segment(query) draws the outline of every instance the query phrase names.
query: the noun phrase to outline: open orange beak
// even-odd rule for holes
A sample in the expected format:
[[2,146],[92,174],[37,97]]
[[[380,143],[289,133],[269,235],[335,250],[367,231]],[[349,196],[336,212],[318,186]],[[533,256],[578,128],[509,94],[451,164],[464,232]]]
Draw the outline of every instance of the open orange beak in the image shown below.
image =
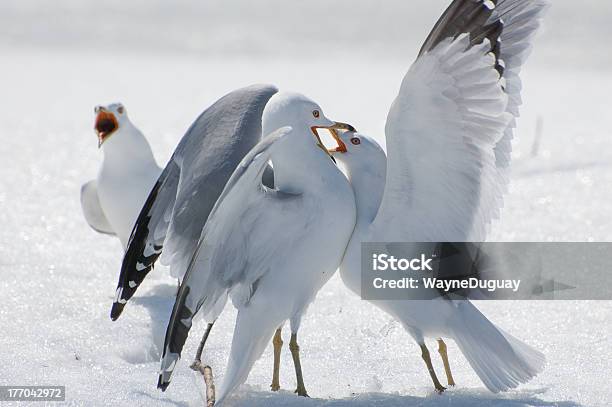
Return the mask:
[[118,124],[117,120],[115,116],[112,112],[109,112],[104,108],[100,106],[95,107],[96,116],[94,128],[98,137],[98,148],[102,147],[101,146],[108,137],[118,129]]
[[[351,125],[346,123],[339,122],[335,122],[330,126],[312,126],[311,130],[315,137],[317,138],[319,147],[323,149],[335,163],[335,160],[331,154],[331,152],[339,152],[343,153],[347,151],[346,146],[339,136],[337,130],[345,130],[355,132],[355,128]],[[320,138],[317,131],[319,128],[329,130],[334,139],[338,143],[337,147],[329,150],[325,147]]]
[[345,153],[347,152],[347,148],[345,144],[341,139],[336,129],[329,129],[330,132],[338,144],[337,148],[329,149],[328,152],[333,153]]

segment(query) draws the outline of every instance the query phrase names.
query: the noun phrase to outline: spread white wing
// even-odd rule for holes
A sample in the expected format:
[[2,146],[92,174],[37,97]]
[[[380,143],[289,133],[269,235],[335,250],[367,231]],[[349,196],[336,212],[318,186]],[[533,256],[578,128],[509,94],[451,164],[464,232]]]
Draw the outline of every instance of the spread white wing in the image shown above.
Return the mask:
[[81,188],[81,204],[83,213],[86,220],[91,227],[98,232],[111,235],[116,235],[115,231],[113,230],[104,213],[99,200],[97,189],[97,180],[92,180],[85,184]]
[[483,241],[491,220],[498,216],[503,202],[503,195],[507,188],[513,130],[521,101],[519,72],[529,53],[532,37],[539,27],[542,16],[548,5],[545,0],[455,0],[440,19],[426,40],[419,56],[405,77],[398,95],[389,113],[386,130],[388,157],[387,183],[380,209],[373,226],[385,234],[386,240],[443,241]]
[[386,185],[381,206],[372,227],[378,230],[386,230],[386,240],[443,241],[468,241],[478,211],[483,179],[496,172],[494,147],[501,139],[512,117],[507,111],[508,98],[502,88],[499,74],[495,68],[496,60],[488,40],[470,47],[469,35],[463,34],[456,38],[443,40],[432,50],[418,58],[403,80],[400,91],[390,110],[386,126],[388,165]]
[[262,176],[272,153],[286,135],[290,132],[292,128],[283,128],[263,139],[244,159],[233,174],[210,214],[199,241],[197,249],[190,263],[175,303],[166,333],[161,372],[158,385],[162,390],[168,385],[175,363],[179,358],[195,314],[200,311],[206,314],[222,297],[230,292],[235,305],[246,304],[256,289],[257,283],[271,268],[279,252],[288,251],[307,227],[307,219],[290,215],[304,206],[302,196],[269,189],[262,184]]

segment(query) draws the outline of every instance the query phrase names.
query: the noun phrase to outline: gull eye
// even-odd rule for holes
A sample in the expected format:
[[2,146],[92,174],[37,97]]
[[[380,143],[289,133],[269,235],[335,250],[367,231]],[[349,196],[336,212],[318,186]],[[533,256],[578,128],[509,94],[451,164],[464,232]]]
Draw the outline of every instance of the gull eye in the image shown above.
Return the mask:
[[118,106],[117,110],[119,114],[123,114],[125,110],[123,106]]
[[350,139],[351,143],[354,145],[359,145],[361,142],[359,138],[355,137],[354,137]]
[[320,117],[320,113],[319,110],[314,110],[313,109],[312,114],[314,118],[318,118]]

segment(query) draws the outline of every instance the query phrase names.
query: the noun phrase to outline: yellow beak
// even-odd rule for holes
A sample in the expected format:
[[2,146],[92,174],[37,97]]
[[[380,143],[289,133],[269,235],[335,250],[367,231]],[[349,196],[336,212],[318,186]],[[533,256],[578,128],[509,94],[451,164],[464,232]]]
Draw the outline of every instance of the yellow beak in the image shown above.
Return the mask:
[[336,162],[334,158],[331,154],[329,150],[323,144],[317,131],[317,129],[327,129],[331,134],[338,144],[337,148],[330,150],[336,152],[342,152],[342,153],[347,151],[346,146],[341,139],[338,134],[337,130],[345,130],[355,132],[355,128],[351,125],[346,123],[340,122],[335,122],[330,126],[312,126],[311,129],[312,132],[318,141],[317,145],[326,152],[327,155],[335,162]]

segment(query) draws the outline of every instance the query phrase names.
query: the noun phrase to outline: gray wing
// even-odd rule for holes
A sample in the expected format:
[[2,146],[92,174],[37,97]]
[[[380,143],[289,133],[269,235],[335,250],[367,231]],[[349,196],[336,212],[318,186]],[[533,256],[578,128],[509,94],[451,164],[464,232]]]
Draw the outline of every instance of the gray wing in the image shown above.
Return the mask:
[[302,195],[284,193],[269,189],[262,184],[262,178],[272,151],[277,142],[290,132],[291,128],[282,128],[265,138],[248,154],[237,168],[219,198],[209,217],[178,293],[166,333],[161,370],[157,387],[166,390],[176,362],[179,358],[196,313],[201,309],[206,313],[229,291],[240,290],[246,302],[260,278],[267,272],[271,258],[278,256],[277,247],[269,244],[270,240],[278,236],[277,230],[281,225],[286,244],[304,228],[303,224],[292,219],[289,225],[278,216],[281,212],[274,204],[281,202],[285,205],[290,202],[298,206]]
[[80,197],[83,214],[88,224],[97,232],[112,235],[116,235],[115,231],[113,230],[104,213],[100,203],[97,191],[97,180],[92,180],[85,184],[81,188],[81,195]]
[[445,38],[455,38],[463,33],[469,33],[471,45],[480,44],[485,37],[491,41],[491,50],[496,56],[496,67],[504,83],[504,90],[508,97],[507,110],[513,117],[503,135],[494,147],[496,171],[495,175],[483,180],[484,184],[481,190],[480,205],[477,218],[489,220],[482,222],[475,222],[479,229],[474,231],[476,236],[482,236],[486,233],[485,229],[491,219],[498,218],[503,204],[503,197],[508,188],[513,134],[522,101],[520,93],[522,88],[520,72],[532,48],[532,38],[540,27],[543,16],[550,5],[549,0],[454,0],[439,19],[422,46],[419,56],[430,51]]
[[261,119],[264,107],[278,89],[269,85],[252,85],[232,92],[220,99],[200,115],[185,134],[148,198],[134,227],[123,262],[111,315],[113,321],[119,317],[125,304],[134,294],[163,251],[163,262],[170,265],[172,274],[181,278],[188,265],[186,261],[190,259],[209,214],[231,175],[242,159],[261,138]]

